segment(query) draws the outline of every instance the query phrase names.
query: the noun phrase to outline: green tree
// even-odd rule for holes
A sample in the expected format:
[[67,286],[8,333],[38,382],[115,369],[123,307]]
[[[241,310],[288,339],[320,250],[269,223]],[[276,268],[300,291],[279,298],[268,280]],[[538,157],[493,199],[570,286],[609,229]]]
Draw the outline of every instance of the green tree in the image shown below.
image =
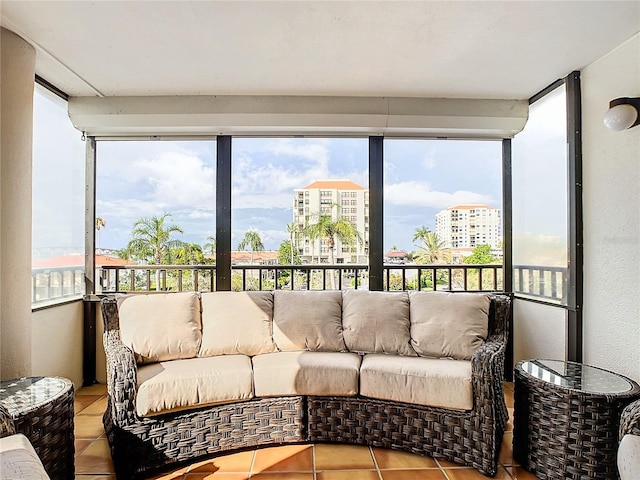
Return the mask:
[[201,265],[205,263],[204,251],[200,245],[196,243],[192,243],[182,242],[181,245],[171,251],[174,262],[179,265]]
[[297,249],[293,248],[291,242],[288,240],[284,240],[280,245],[278,255],[278,263],[282,265],[300,265],[302,262]]
[[491,253],[491,246],[487,244],[477,245],[473,250],[472,255],[464,258],[464,264],[493,264],[498,262],[499,258]]
[[419,264],[442,264],[450,262],[451,258],[450,252],[445,246],[445,242],[438,237],[437,233],[429,231],[428,229],[418,235],[418,229],[416,229],[416,235],[414,235],[414,239],[418,237],[422,240],[422,245],[415,245],[419,249],[414,255]]
[[251,265],[255,261],[253,260],[254,252],[264,251],[264,246],[262,242],[261,238],[258,232],[254,230],[248,230],[244,237],[238,245],[238,250],[244,250],[248,247],[251,253]]
[[[328,261],[332,266],[335,262],[334,252],[337,241],[339,241],[344,245],[352,245],[357,241],[362,241],[362,237],[356,226],[350,221],[340,216],[335,220],[329,215],[320,215],[317,223],[310,225],[310,236],[323,239],[326,243],[329,251],[329,256]],[[332,290],[336,287],[335,270],[330,276]]]
[[216,251],[216,247],[217,245],[215,236],[208,236],[206,240],[207,240],[207,242],[203,247],[204,250],[210,253],[210,255],[215,255]]
[[[294,265],[294,250],[296,254],[298,254],[297,249],[293,247],[297,244],[297,236],[299,233],[303,233],[304,229],[298,224],[291,221],[287,226],[287,230],[290,236],[289,242],[292,248],[290,248],[290,264]],[[282,260],[281,263],[286,264]]]
[[[172,218],[170,214],[165,213],[161,216],[144,217],[138,220],[134,223],[130,240],[125,248],[121,253],[122,258],[128,259],[133,258],[144,261],[151,262],[156,265],[160,265],[170,258],[172,249],[180,247],[182,242],[171,237],[177,233],[184,233],[182,229],[177,225],[166,222]],[[160,269],[156,270],[156,290],[160,290]]]
[[422,243],[426,243],[426,239],[428,234],[430,233],[430,229],[427,227],[423,225],[423,226],[416,228],[414,233],[413,240],[414,244],[417,240],[418,241]]

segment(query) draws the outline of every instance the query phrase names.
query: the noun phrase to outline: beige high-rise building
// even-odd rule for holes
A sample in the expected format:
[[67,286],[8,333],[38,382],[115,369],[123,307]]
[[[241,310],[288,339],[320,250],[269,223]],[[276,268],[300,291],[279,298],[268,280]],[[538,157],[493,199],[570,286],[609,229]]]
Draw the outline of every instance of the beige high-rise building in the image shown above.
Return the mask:
[[320,180],[300,189],[294,189],[293,210],[293,221],[297,228],[294,243],[304,263],[327,263],[329,258],[329,248],[326,241],[319,238],[312,240],[304,231],[305,226],[316,224],[322,215],[330,215],[333,220],[342,217],[352,222],[362,237],[362,242],[357,242],[353,245],[342,245],[338,239],[334,249],[335,263],[368,263],[369,229],[369,190],[349,180],[340,180]]
[[471,252],[476,246],[487,244],[491,246],[492,250],[499,250],[502,239],[502,225],[500,209],[484,205],[457,205],[441,211],[436,214],[436,232],[447,248],[462,251],[467,250]]

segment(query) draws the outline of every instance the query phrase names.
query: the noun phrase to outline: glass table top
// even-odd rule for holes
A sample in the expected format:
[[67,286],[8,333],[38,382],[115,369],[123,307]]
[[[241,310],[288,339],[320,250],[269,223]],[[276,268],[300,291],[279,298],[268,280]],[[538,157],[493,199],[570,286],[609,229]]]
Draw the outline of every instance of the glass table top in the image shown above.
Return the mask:
[[530,360],[522,363],[522,369],[531,376],[540,380],[563,387],[599,394],[617,394],[627,392],[633,389],[633,385],[622,376],[597,368],[578,363],[555,360]]
[[54,398],[66,390],[70,386],[68,382],[60,378],[52,377],[27,377],[23,378],[15,379],[0,382],[0,399],[2,403],[12,414],[16,414],[23,410],[31,408],[44,403]]

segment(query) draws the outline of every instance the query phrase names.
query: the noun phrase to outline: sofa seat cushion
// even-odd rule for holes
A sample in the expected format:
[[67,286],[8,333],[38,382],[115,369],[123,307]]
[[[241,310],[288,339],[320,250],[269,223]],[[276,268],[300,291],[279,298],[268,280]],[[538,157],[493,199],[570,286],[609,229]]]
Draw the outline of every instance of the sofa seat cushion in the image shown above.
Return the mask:
[[282,351],[296,351],[303,350],[333,352],[346,352],[342,330],[342,291],[288,291],[276,290],[274,294],[273,337],[278,349]]
[[193,292],[154,294],[139,294],[123,295],[118,297],[118,312],[121,338],[123,343],[133,350],[137,364],[143,364],[178,359],[192,358],[196,356],[200,347],[202,330],[201,323],[199,294]]
[[272,339],[272,327],[273,293],[269,291],[249,291],[245,292],[213,292],[201,294],[202,314],[202,342],[198,356],[211,356],[225,354],[242,354],[251,356],[275,351],[275,346]]
[[378,354],[369,354],[364,356],[360,372],[360,394],[367,397],[449,409],[468,410],[473,409],[473,397],[471,377],[471,362],[462,360],[440,359],[413,357],[406,357]]
[[421,356],[442,357],[469,360],[486,339],[488,334],[488,319],[491,300],[488,294],[472,293],[426,292],[413,292],[409,295],[410,303],[411,331],[411,344],[416,352]]
[[254,372],[255,394],[259,397],[264,397],[296,395],[323,395],[350,396],[358,394],[358,377],[360,365],[360,357],[353,353],[313,352],[304,351],[302,352],[280,352],[255,356],[252,360]]
[[359,290],[348,290],[343,293],[343,316],[344,340],[349,351],[364,353],[382,353],[411,356],[417,356],[410,344],[410,331],[409,300],[407,292],[382,292]]
[[5,479],[40,480],[49,478],[39,458],[27,437],[22,434],[15,434],[0,439],[0,478]]
[[253,397],[252,371],[250,358],[244,355],[221,355],[223,356],[197,358],[156,363],[139,367],[137,379],[138,387],[136,397],[136,413],[142,417],[210,405],[247,400]]

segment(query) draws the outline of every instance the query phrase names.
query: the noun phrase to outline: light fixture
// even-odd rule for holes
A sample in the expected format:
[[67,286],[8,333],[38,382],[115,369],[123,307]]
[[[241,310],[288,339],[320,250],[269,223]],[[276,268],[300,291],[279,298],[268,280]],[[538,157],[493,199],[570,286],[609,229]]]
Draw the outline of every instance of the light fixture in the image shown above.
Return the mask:
[[620,131],[627,129],[640,124],[640,97],[633,98],[623,97],[612,100],[609,105],[609,110],[605,113],[604,120],[605,126],[611,130]]

